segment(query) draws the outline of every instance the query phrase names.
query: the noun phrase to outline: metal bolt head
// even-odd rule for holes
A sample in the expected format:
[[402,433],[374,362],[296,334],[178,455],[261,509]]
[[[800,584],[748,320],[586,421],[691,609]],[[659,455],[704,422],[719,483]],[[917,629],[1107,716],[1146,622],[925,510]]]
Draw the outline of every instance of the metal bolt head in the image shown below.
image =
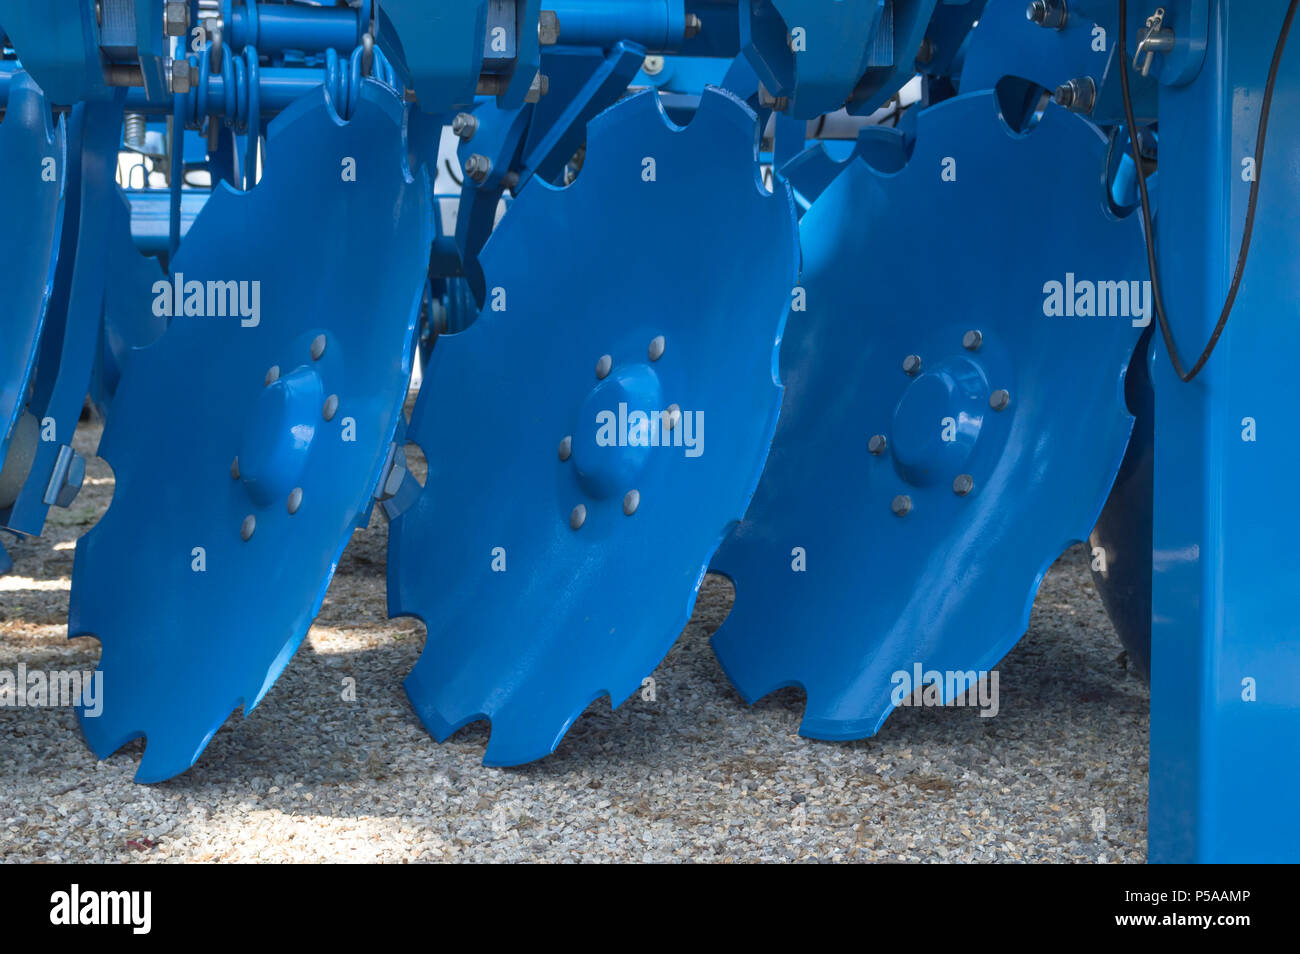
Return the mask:
[[662,334],[652,339],[648,348],[648,357],[652,362],[660,359],[664,353],[666,345],[665,337]]
[[538,33],[539,45],[544,46],[556,45],[559,41],[560,35],[560,22],[556,11],[548,10],[543,10],[539,12]]
[[471,155],[466,161],[464,165],[465,174],[475,182],[481,183],[487,180],[492,168],[491,160],[486,156],[478,153]]
[[587,510],[584,504],[579,504],[572,509],[570,516],[570,525],[573,530],[578,530],[584,525],[587,515]]
[[602,380],[608,376],[612,369],[612,355],[606,354],[600,357],[596,365],[596,374],[597,378]]
[[902,365],[904,372],[910,376],[914,376],[920,372],[922,365],[922,360],[920,356],[915,354],[910,354],[904,358]]
[[453,119],[451,126],[453,134],[463,141],[469,141],[476,134],[479,124],[479,119],[471,113],[465,112],[460,112]]
[[989,400],[990,407],[996,411],[1002,411],[1009,405],[1010,399],[1009,392],[1004,389],[998,389],[991,394]]
[[310,353],[313,360],[319,360],[323,355],[326,348],[327,340],[325,334],[320,334],[315,337],[310,346]]
[[912,508],[912,501],[910,497],[906,495],[897,495],[891,503],[891,509],[894,514],[901,517],[909,513]]
[[179,37],[184,36],[188,33],[189,23],[189,3],[184,0],[167,0],[164,7],[164,31],[166,36]]
[[671,431],[680,423],[681,417],[681,410],[679,405],[675,403],[670,405],[665,409],[662,419],[667,429]]
[[192,75],[191,66],[187,60],[183,59],[171,60],[168,69],[170,91],[175,94],[188,94],[192,88],[194,80]]
[[299,509],[301,505],[303,497],[303,491],[301,487],[297,487],[292,490],[289,495],[287,501],[287,510],[290,515],[294,515]]
[[974,481],[972,476],[968,474],[960,474],[953,480],[953,492],[959,496],[966,496],[973,488]]
[[1085,76],[1072,79],[1056,88],[1053,95],[1053,101],[1073,112],[1084,114],[1091,113],[1096,100],[1096,85],[1091,77]]
[[1033,0],[1026,9],[1026,16],[1028,20],[1042,27],[1060,30],[1065,27],[1067,18],[1067,11],[1064,3],[1059,0]]
[[691,39],[698,35],[702,31],[703,25],[701,18],[696,14],[688,12],[685,22],[684,39]]
[[659,74],[663,71],[665,63],[663,56],[651,55],[644,58],[642,69],[648,76],[655,76]]
[[560,442],[558,448],[558,456],[560,461],[566,461],[570,459],[572,452],[572,436],[565,436]]
[[267,372],[264,381],[265,385],[269,386],[279,379],[281,373],[278,365],[273,365]]
[[877,434],[872,436],[868,442],[868,451],[874,455],[882,455],[887,448],[888,442],[884,435]]
[[978,350],[982,343],[982,333],[977,330],[968,330],[963,336],[962,342],[963,346],[966,350],[973,351]]
[[248,514],[242,522],[240,533],[242,540],[247,541],[252,537],[255,531],[257,522],[254,514]]
[[639,507],[640,499],[640,495],[638,490],[632,488],[625,496],[623,500],[623,512],[629,516],[633,515]]
[[322,413],[323,419],[327,422],[332,421],[336,414],[339,408],[339,397],[335,394],[331,394],[326,399],[323,406]]
[[241,477],[238,456],[235,456],[231,464],[230,471],[231,478],[238,481]]

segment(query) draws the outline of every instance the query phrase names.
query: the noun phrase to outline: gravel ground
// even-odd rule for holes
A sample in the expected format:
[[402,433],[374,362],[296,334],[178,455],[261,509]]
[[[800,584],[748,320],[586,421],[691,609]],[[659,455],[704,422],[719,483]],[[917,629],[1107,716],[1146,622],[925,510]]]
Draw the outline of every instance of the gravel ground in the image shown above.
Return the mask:
[[[1001,712],[982,720],[973,708],[899,709],[875,740],[829,744],[797,737],[802,694],[787,689],[748,709],[730,687],[707,645],[731,605],[730,585],[708,577],[691,623],[657,672],[655,701],[634,697],[617,712],[601,699],[577,722],[555,754],[538,764],[503,771],[479,765],[487,729],[471,725],[440,747],[426,736],[399,685],[420,654],[424,629],[416,620],[385,620],[384,567],[387,527],[377,518],[347,549],[316,625],[278,683],[248,719],[234,714],[190,772],[166,783],[144,787],[131,781],[141,749],[137,742],[101,763],[82,744],[71,710],[0,708],[0,857],[7,861],[822,861],[1141,861],[1145,860],[1148,697],[1146,686],[1127,670],[1088,573],[1086,551],[1076,546],[1055,564],[1038,595],[1028,634],[999,666]],[[66,609],[75,540],[93,524],[112,498],[112,470],[92,456],[86,486],[71,510],[53,512],[45,537],[7,545],[17,564],[12,575],[0,578],[0,668],[91,668],[99,655],[94,639],[65,640]],[[76,441],[83,454],[94,452],[99,428],[83,424]],[[342,680],[356,679],[357,702],[341,701]]]

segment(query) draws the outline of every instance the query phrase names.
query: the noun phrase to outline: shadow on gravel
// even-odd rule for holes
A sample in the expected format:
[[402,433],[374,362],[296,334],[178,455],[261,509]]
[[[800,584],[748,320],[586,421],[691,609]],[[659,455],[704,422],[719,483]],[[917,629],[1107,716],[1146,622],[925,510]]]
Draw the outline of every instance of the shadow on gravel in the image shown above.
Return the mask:
[[[655,673],[655,699],[634,696],[616,712],[604,698],[592,704],[549,759],[513,770],[487,769],[479,764],[488,735],[485,724],[469,726],[439,746],[420,727],[400,687],[424,643],[419,622],[384,618],[385,526],[379,518],[352,538],[310,636],[255,713],[228,719],[191,772],[149,788],[130,782],[142,745],[136,741],[101,764],[83,746],[70,710],[0,709],[0,857],[10,860],[140,860],[190,858],[357,858],[338,847],[345,831],[364,830],[382,859],[653,858],[929,860],[1143,860],[1144,852],[1148,692],[1119,662],[1120,650],[1092,585],[1083,548],[1074,547],[1052,566],[1038,595],[1029,633],[1000,664],[1001,712],[983,720],[973,708],[898,709],[874,740],[824,743],[796,736],[804,700],[798,690],[781,690],[749,708],[730,687],[707,643],[732,605],[729,582],[709,576],[685,633]],[[9,546],[17,567],[0,592],[0,667],[92,668],[99,654],[95,640],[63,638],[74,541],[99,518],[111,497],[111,471],[93,453],[99,430],[90,425],[77,433],[90,477],[76,508],[37,538]],[[275,834],[303,820],[306,834]]]

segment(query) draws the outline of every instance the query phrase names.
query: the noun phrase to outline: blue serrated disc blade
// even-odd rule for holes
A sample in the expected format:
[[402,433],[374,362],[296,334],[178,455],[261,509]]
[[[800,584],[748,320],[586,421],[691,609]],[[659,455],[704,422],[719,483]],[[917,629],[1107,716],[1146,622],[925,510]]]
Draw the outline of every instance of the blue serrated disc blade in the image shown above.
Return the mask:
[[[180,286],[181,307],[156,343],[127,355],[100,449],[117,477],[113,502],[102,520],[77,543],[71,602],[69,635],[95,635],[102,641],[103,711],[96,717],[80,714],[87,741],[101,758],[139,735],[147,738],[137,780],[160,781],[187,769],[234,708],[252,709],[270,687],[306,633],[350,534],[370,505],[406,393],[414,332],[431,241],[430,192],[424,170],[407,171],[402,105],[388,89],[367,80],[354,118],[343,124],[324,90],[309,94],[280,115],[269,129],[266,174],[253,190],[241,194],[221,184],[195,221],[163,285]],[[165,311],[168,288],[160,287],[154,305]],[[347,160],[355,163],[355,179],[343,175]]]
[[[1092,76],[1100,80],[1107,66],[1111,46],[1104,33],[1096,37],[1097,25],[1086,10],[1069,9],[1061,28],[1045,28],[1027,18],[1024,0],[990,0],[980,15],[978,24],[971,33],[960,75],[961,89],[966,93],[993,88],[1005,76],[1023,78],[1051,90],[1075,77]],[[1108,14],[1114,19],[1113,8]]]
[[[769,195],[758,180],[754,114],[733,96],[710,87],[688,128],[671,127],[651,91],[629,98],[591,122],[585,167],[574,184],[563,191],[535,180],[514,204],[483,252],[489,303],[466,332],[437,339],[408,435],[429,456],[429,476],[419,500],[391,524],[389,561],[390,613],[419,616],[429,629],[424,652],[405,684],[423,724],[440,740],[472,720],[491,720],[487,764],[519,764],[548,754],[588,703],[606,694],[617,706],[648,676],[688,621],[709,557],[749,500],[763,465],[781,401],[774,359],[798,264],[794,209],[786,186]],[[658,431],[643,430],[635,414],[658,415]]]
[[[1123,399],[1123,378],[1140,330],[1116,302],[1111,317],[1095,317],[1098,285],[1141,293],[1144,249],[1138,221],[1116,219],[1103,210],[1104,139],[1092,125],[1054,106],[1028,135],[1014,135],[999,118],[993,93],[954,97],[922,113],[909,164],[891,176],[856,162],[832,184],[801,220],[807,311],[792,311],[780,356],[785,402],[768,464],[749,512],[713,562],[736,586],[735,606],[712,642],[729,678],[751,702],[784,685],[807,691],[802,734],[835,740],[873,735],[891,710],[896,672],[988,670],[1026,630],[1033,595],[1046,568],[1070,542],[1085,539],[1106,497],[1128,440],[1132,420]],[[1041,202],[1027,186],[1049,168],[1058,187]],[[1082,317],[1084,288],[1092,288],[1094,317]]]
[[881,172],[895,172],[906,164],[910,144],[907,132],[903,129],[880,125],[865,127],[854,142],[816,142],[804,149],[779,169],[780,175],[788,181],[794,191],[799,208],[806,210],[848,165],[859,159]]
[[[38,87],[23,71],[12,75],[5,117],[0,123],[0,208],[4,208],[5,226],[0,232],[0,267],[3,271],[3,300],[0,304],[0,464],[4,463],[14,426],[22,413],[49,301],[62,226],[65,191],[65,144],[62,125],[52,130],[48,103]],[[0,496],[18,491],[16,485],[5,491],[6,481],[0,479]],[[12,503],[12,499],[0,499],[0,510]]]
[[1134,356],[1125,385],[1127,403],[1135,418],[1132,436],[1111,492],[1088,540],[1093,553],[1091,565],[1094,584],[1118,637],[1128,653],[1130,663],[1143,677],[1149,677],[1151,660],[1154,457],[1154,395],[1149,372],[1150,348],[1154,333],[1149,331]]
[[103,251],[106,262],[101,346],[91,386],[91,398],[106,417],[120,376],[121,365],[133,349],[153,343],[166,329],[168,319],[154,313],[152,290],[156,281],[166,276],[158,259],[141,253],[132,238],[130,205],[124,193],[119,189],[106,199],[110,204]]

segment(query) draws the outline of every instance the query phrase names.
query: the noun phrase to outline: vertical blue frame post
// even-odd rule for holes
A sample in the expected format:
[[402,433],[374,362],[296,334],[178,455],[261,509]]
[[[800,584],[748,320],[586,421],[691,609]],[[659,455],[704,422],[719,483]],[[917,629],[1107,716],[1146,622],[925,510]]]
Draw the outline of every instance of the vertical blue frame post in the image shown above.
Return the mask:
[[[1223,337],[1203,372],[1189,384],[1180,383],[1158,338],[1151,350],[1156,413],[1153,554],[1152,698],[1148,859],[1155,862],[1300,861],[1300,575],[1300,445],[1294,422],[1296,361],[1300,354],[1300,166],[1300,41],[1293,34],[1276,81],[1251,250],[1239,295]],[[1286,9],[1286,0],[1212,1],[1205,63],[1190,83],[1160,87],[1160,204],[1156,232],[1165,304],[1184,365],[1191,367],[1218,320],[1237,257],[1250,189],[1249,173],[1267,72]]]

